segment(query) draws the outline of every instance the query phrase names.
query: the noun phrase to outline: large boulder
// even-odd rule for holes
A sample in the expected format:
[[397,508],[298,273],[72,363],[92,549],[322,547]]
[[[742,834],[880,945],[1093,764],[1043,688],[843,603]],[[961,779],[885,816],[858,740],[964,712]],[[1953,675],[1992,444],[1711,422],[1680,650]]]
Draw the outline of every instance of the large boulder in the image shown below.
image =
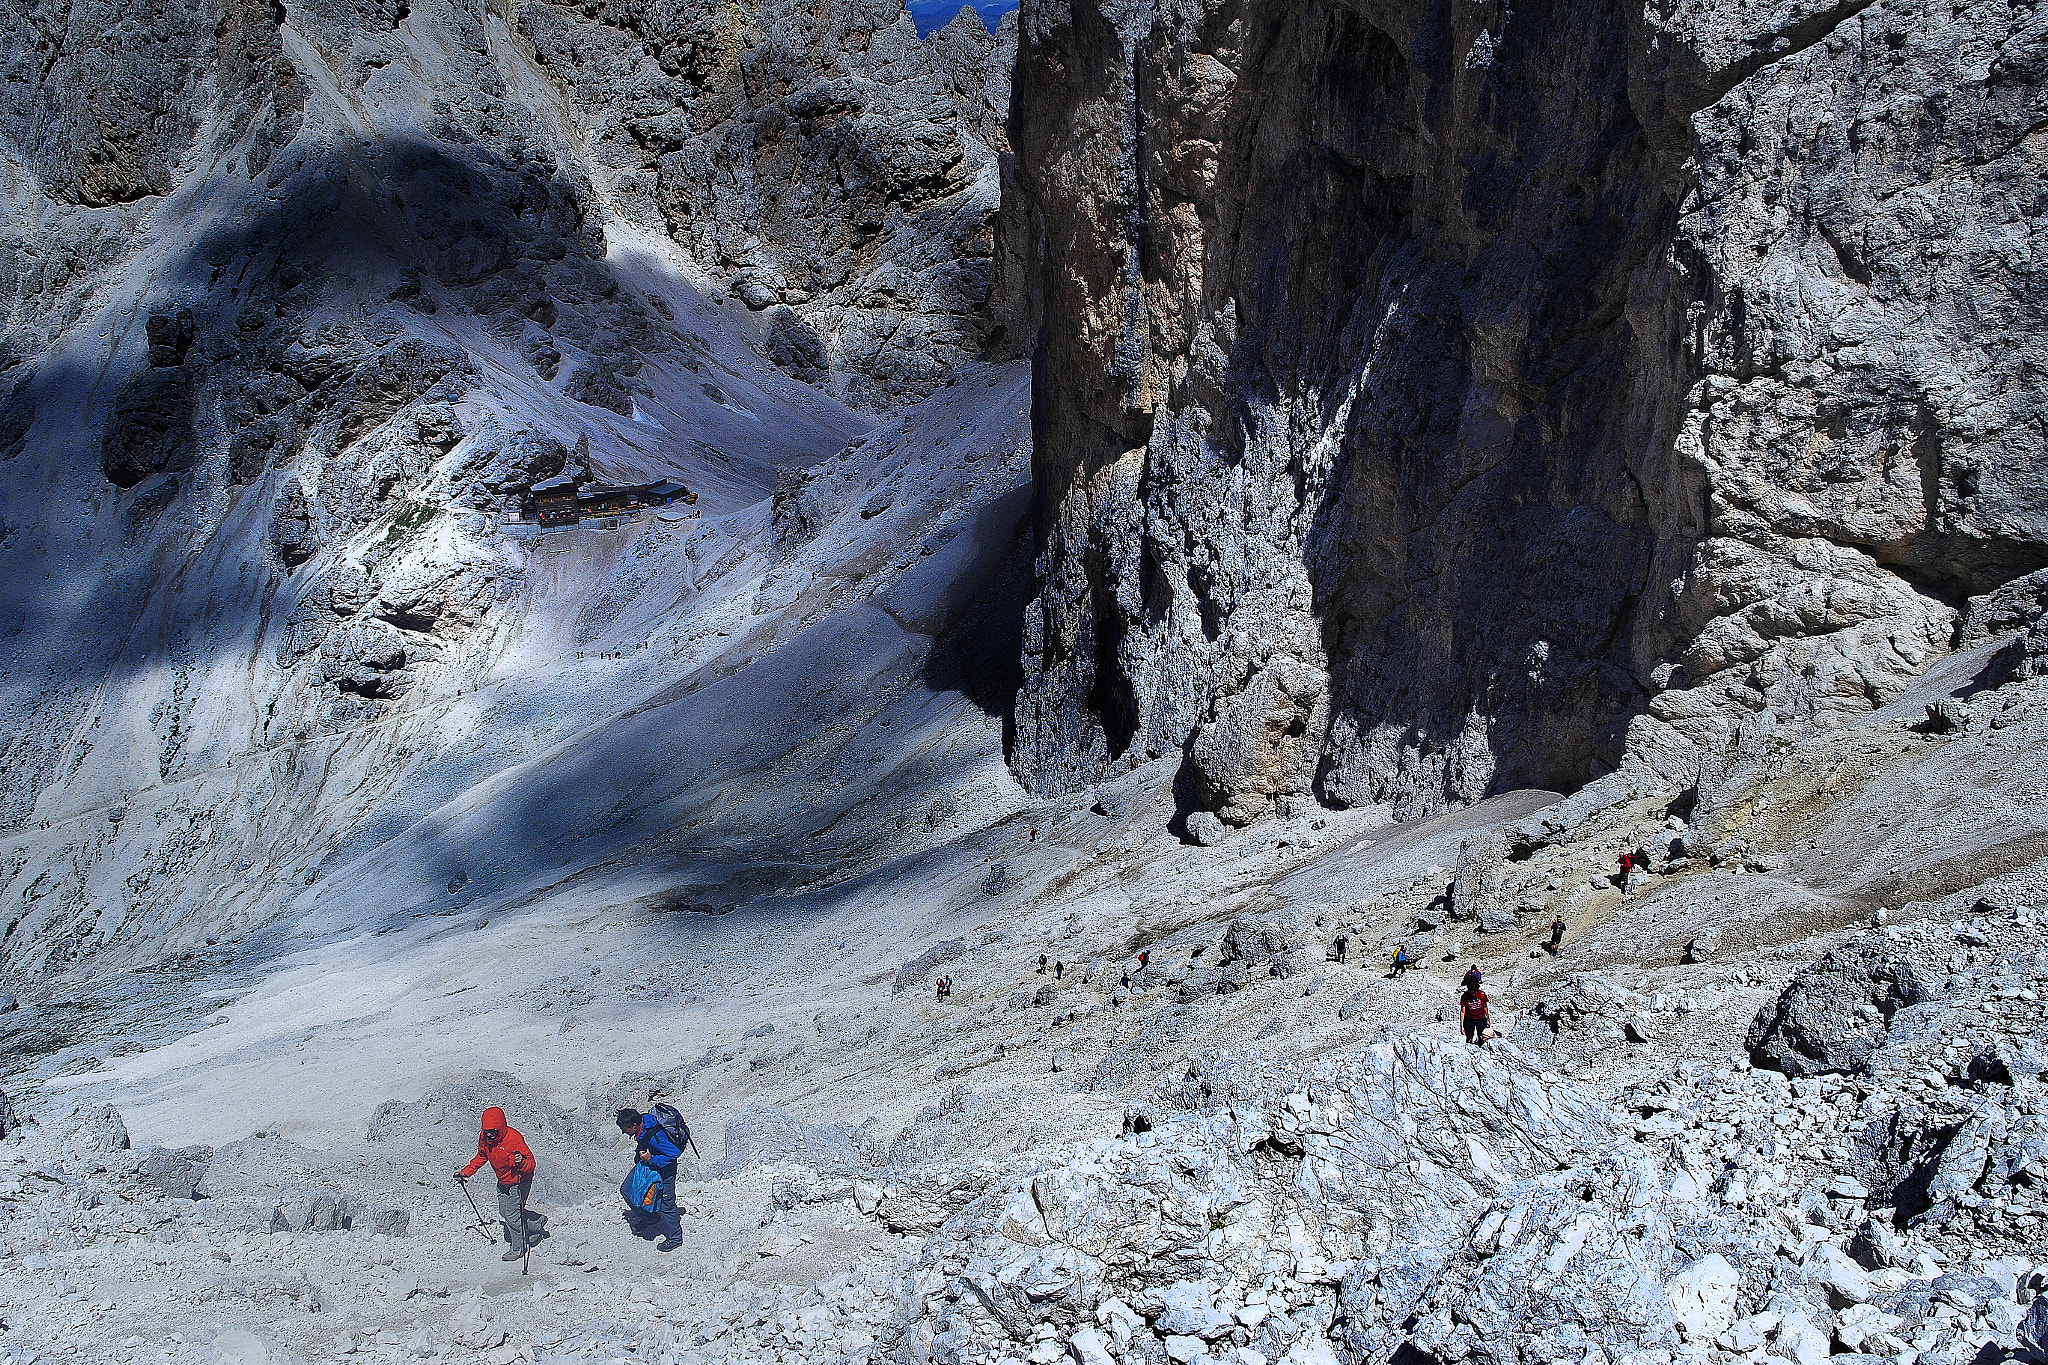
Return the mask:
[[2011,1085],[2022,1078],[2038,1076],[2048,1071],[2048,1056],[2035,1041],[2019,1038],[1996,1038],[1981,1045],[1974,1051],[1967,1064],[1967,1075],[1972,1082]]
[[708,1170],[709,1178],[731,1178],[753,1168],[798,1165],[823,1176],[852,1176],[872,1166],[875,1153],[869,1148],[867,1135],[840,1123],[808,1124],[786,1110],[768,1106],[748,1106],[739,1110],[725,1126],[725,1156]]
[[1753,1063],[1797,1077],[1854,1072],[1863,1068],[1884,1040],[1890,1020],[1900,1009],[1922,1002],[1930,993],[1909,960],[1888,938],[1872,933],[1833,950],[1795,975],[1774,1003],[1759,1011],[1745,1039]]
[[2048,1360],[2048,1294],[2035,1297],[2016,1334],[2021,1356],[2034,1360]]
[[1718,1253],[1710,1253],[1688,1265],[1667,1284],[1666,1289],[1678,1327],[1689,1342],[1710,1342],[1734,1323],[1740,1278],[1734,1267]]
[[1642,1015],[1652,1002],[1600,973],[1580,973],[1538,998],[1510,1038],[1520,1046],[1559,1047],[1572,1052],[1601,1052],[1629,1041],[1637,1041]]
[[101,1104],[81,1107],[70,1116],[68,1133],[63,1144],[68,1152],[78,1158],[130,1150],[130,1137],[119,1110],[111,1105]]
[[1514,928],[1517,921],[1514,906],[1506,899],[1504,887],[1509,848],[1504,830],[1490,830],[1467,839],[1461,847],[1452,894],[1452,917],[1462,920],[1476,919],[1481,932],[1498,932]]
[[138,1163],[135,1172],[138,1184],[161,1197],[190,1200],[196,1197],[196,1188],[207,1173],[213,1156],[213,1147],[200,1145],[175,1150],[158,1147],[151,1149]]
[[1258,966],[1294,948],[1303,933],[1299,915],[1282,912],[1273,914],[1235,917],[1226,929],[1219,948],[1218,964],[1224,966],[1241,962],[1248,967]]
[[[559,1107],[530,1092],[522,1081],[507,1073],[483,1070],[469,1079],[438,1088],[411,1102],[387,1102],[371,1116],[367,1135],[373,1143],[422,1149],[416,1159],[454,1167],[465,1163],[476,1153],[479,1118],[484,1107],[499,1106],[535,1154],[537,1170],[533,1195],[544,1204],[571,1204],[617,1187],[617,1158],[608,1138],[579,1113]],[[221,1177],[223,1165],[234,1143],[218,1152],[208,1184]],[[319,1163],[300,1156],[300,1164],[316,1169]],[[287,1162],[276,1162],[280,1176]]]
[[932,946],[904,963],[896,973],[891,994],[901,994],[905,989],[922,984],[933,968],[964,956],[968,950],[966,939],[951,939]]

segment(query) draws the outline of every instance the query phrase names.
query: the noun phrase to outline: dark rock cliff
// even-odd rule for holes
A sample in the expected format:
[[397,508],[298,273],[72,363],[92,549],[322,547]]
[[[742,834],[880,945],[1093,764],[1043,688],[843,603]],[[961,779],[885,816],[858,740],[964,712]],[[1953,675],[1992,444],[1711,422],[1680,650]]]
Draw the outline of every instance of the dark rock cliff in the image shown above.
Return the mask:
[[1908,4],[1652,7],[1606,4],[1039,0],[1024,7],[1001,242],[1007,329],[1037,341],[1038,595],[1028,614],[1014,766],[1040,790],[1068,789],[1150,756],[1183,752],[1188,801],[1245,824],[1286,794],[1414,816],[1517,786],[1575,787],[1632,760],[1679,787],[1734,725],[1810,724],[1879,704],[1948,645],[1965,600],[2048,562],[2041,400],[2028,379],[2045,327],[2029,264],[2048,30],[2025,8],[1929,12]]

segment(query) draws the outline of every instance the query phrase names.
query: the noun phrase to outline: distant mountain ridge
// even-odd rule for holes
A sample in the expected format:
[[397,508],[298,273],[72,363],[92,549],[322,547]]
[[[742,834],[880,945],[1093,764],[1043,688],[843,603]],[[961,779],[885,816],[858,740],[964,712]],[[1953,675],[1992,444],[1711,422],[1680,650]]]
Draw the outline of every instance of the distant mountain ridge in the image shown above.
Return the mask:
[[1003,16],[1018,10],[1020,0],[979,0],[975,3],[966,3],[962,0],[905,0],[905,9],[913,17],[919,37],[926,37],[949,24],[962,8],[974,9],[993,34]]

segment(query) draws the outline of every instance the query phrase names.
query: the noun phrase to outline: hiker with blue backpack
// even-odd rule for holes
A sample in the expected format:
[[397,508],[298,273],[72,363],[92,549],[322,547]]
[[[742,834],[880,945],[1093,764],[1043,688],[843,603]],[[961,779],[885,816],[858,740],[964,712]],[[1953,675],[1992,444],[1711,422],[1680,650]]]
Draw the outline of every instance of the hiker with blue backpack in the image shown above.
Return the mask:
[[620,1190],[639,1226],[656,1225],[663,1238],[655,1249],[666,1253],[681,1246],[680,1214],[674,1197],[677,1166],[685,1144],[694,1148],[687,1125],[677,1110],[667,1104],[655,1104],[647,1115],[629,1107],[619,1109],[616,1118],[619,1131],[635,1139],[636,1167]]

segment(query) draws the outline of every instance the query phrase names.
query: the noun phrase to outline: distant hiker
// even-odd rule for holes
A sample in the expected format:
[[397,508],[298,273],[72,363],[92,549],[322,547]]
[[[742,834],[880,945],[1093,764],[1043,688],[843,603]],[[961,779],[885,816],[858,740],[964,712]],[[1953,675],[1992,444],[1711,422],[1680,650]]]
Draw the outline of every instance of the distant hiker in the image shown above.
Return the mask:
[[1618,856],[1618,871],[1617,883],[1626,889],[1626,884],[1635,862],[1629,852],[1624,852]]
[[1149,950],[1145,950],[1140,952],[1138,956],[1138,964],[1141,972],[1146,968],[1149,958]]
[[1404,973],[1414,964],[1412,959],[1404,946],[1397,950],[1392,966],[1392,975],[1396,977]]
[[1036,842],[1038,832],[1036,827],[1031,827],[1029,833],[1030,842]]
[[1482,982],[1482,974],[1474,964],[1469,966],[1461,981],[1461,992],[1468,994],[1480,989]]
[[1042,953],[1038,961],[1037,974],[1043,974],[1048,971],[1049,956]]
[[1555,918],[1550,928],[1550,933],[1548,945],[1550,951],[1554,955],[1558,952],[1565,929],[1565,925],[1561,918]]
[[457,1180],[466,1181],[488,1162],[494,1171],[498,1186],[498,1208],[509,1248],[501,1259],[508,1262],[521,1259],[540,1236],[545,1217],[526,1208],[536,1164],[533,1155],[519,1132],[508,1125],[503,1109],[493,1106],[482,1111],[477,1152],[472,1160],[454,1173]]
[[1130,978],[1128,972],[1126,971],[1121,974],[1120,981],[1120,989],[1127,990],[1130,988]]
[[650,1213],[664,1239],[656,1245],[656,1251],[669,1252],[681,1245],[680,1215],[675,1200],[676,1167],[682,1153],[681,1144],[654,1113],[645,1114],[629,1107],[617,1111],[616,1122],[620,1131],[634,1138],[636,1162],[652,1169],[658,1180]]
[[1460,1002],[1464,1036],[1468,1044],[1483,1045],[1483,1036],[1489,1025],[1488,1000],[1485,991],[1475,988],[1465,993]]
[[1334,953],[1334,960],[1341,963],[1345,962],[1348,948],[1348,936],[1341,934],[1335,938],[1333,943]]
[[1054,974],[1057,980],[1063,979],[1064,967],[1063,962],[1054,963]]

